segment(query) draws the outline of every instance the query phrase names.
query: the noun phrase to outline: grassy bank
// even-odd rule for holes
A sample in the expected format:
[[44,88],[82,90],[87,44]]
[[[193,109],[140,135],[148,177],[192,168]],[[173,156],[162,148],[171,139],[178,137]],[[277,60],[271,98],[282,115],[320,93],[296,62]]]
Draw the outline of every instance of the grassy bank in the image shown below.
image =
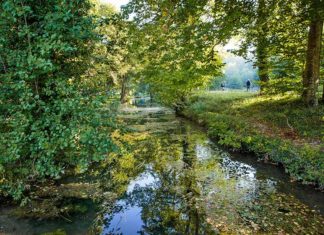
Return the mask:
[[308,183],[315,184],[323,189],[324,185],[324,106],[313,108],[303,107],[297,97],[291,96],[280,96],[260,97],[255,94],[246,92],[207,92],[193,95],[183,113],[187,117],[207,127],[209,136],[220,144],[235,150],[253,152],[260,158],[266,161],[283,165],[286,171],[290,174],[293,179]]

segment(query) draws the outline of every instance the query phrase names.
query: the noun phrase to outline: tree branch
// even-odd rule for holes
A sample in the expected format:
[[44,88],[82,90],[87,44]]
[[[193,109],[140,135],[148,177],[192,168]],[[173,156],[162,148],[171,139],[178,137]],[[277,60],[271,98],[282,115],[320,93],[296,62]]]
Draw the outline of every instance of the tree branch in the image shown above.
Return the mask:
[[4,72],[7,73],[7,69],[3,59],[0,54],[0,60],[3,66]]

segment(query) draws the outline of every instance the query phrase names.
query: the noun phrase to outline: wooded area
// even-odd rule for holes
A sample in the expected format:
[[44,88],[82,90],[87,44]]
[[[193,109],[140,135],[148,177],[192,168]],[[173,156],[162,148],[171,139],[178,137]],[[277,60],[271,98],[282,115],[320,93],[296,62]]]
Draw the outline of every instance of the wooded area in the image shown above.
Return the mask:
[[[152,103],[171,108],[178,115],[193,120],[207,128],[209,137],[230,150],[253,153],[265,160],[280,165],[296,180],[310,184],[322,190],[324,186],[324,123],[324,55],[323,38],[324,0],[131,0],[119,10],[98,0],[51,0],[1,0],[0,5],[0,197],[27,205],[35,198],[33,192],[49,184],[54,184],[68,176],[77,176],[92,171],[94,166],[104,165],[112,178],[117,169],[132,170],[136,153],[132,152],[133,138],[125,138],[130,131],[127,123],[119,120],[119,109],[130,102],[135,97],[149,97]],[[234,37],[237,45],[226,52],[246,60],[250,67],[237,69],[231,83],[238,79],[241,88],[248,78],[243,74],[251,74],[256,89],[251,95],[228,95],[229,102],[223,100],[227,93],[212,95],[207,90],[220,89],[221,83],[225,81],[224,62],[222,50]],[[130,174],[121,178],[128,182]],[[257,70],[253,76],[251,65]],[[253,122],[250,126],[245,122]]]

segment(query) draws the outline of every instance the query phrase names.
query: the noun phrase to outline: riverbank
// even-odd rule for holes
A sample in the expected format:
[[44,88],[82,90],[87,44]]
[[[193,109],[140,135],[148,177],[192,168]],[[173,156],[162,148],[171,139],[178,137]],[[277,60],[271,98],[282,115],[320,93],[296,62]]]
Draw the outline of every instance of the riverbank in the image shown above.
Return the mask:
[[293,96],[272,96],[264,97],[258,96],[254,93],[242,92],[206,92],[194,95],[190,100],[183,113],[184,116],[206,127],[207,128],[209,137],[215,140],[220,144],[236,151],[251,152],[264,161],[282,165],[293,180],[297,180],[309,184],[314,184],[317,188],[324,189],[324,159],[323,128],[324,106],[313,108],[303,107],[297,97]]
[[179,234],[292,234],[319,234],[323,229],[324,194],[312,190],[308,187],[302,187],[297,183],[289,183],[289,178],[280,168],[255,161],[254,156],[248,154],[230,153],[220,148],[208,138],[204,129],[182,118],[177,118],[172,110],[161,107],[150,107],[144,108],[122,107],[117,118],[127,126],[129,131],[122,135],[115,132],[114,137],[119,140],[118,144],[123,145],[127,140],[128,148],[119,155],[111,155],[106,160],[92,166],[89,171],[63,178],[51,185],[41,186],[32,194],[33,198],[22,208],[10,204],[0,207],[0,234],[67,234],[71,235],[88,234],[134,234],[139,233],[160,234],[169,231]]

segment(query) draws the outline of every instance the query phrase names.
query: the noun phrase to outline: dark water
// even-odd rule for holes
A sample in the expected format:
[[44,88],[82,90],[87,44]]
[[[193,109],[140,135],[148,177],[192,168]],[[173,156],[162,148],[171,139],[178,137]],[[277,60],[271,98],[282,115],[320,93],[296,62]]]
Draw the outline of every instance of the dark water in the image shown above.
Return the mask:
[[[68,218],[71,222],[62,219],[48,220],[19,219],[9,215],[9,209],[2,209],[0,219],[0,234],[40,234],[55,231],[47,234],[217,234],[221,233],[240,234],[324,234],[324,221],[321,215],[324,211],[324,194],[309,187],[290,181],[288,176],[278,167],[257,162],[255,157],[226,153],[208,139],[204,131],[191,123],[184,120],[175,118],[173,113],[168,110],[157,108],[142,108],[138,109],[125,109],[121,119],[136,131],[127,138],[132,142],[132,154],[116,159],[120,161],[110,169],[100,167],[95,175],[107,175],[107,177],[93,177],[101,190],[99,195],[116,195],[117,201],[108,196],[99,196],[91,203],[88,199],[84,201],[88,208],[87,213],[72,215]],[[110,173],[112,168],[114,173]]]

